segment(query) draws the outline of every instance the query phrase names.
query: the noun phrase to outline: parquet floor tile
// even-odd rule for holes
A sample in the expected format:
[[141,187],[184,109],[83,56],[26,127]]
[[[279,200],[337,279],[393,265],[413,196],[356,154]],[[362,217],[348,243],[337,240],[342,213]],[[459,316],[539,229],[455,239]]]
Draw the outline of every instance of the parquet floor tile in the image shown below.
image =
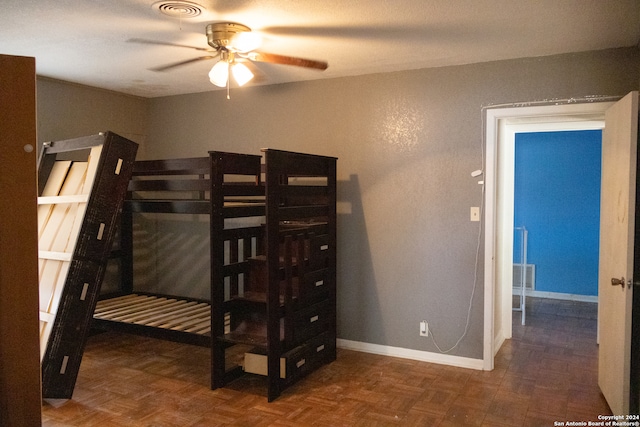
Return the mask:
[[596,305],[554,300],[528,299],[527,326],[520,325],[519,313],[514,313],[513,338],[504,343],[496,357],[494,371],[486,372],[339,349],[337,361],[319,369],[288,389],[275,402],[267,403],[265,378],[247,375],[224,388],[213,391],[209,389],[209,351],[204,348],[123,334],[105,333],[91,337],[87,345],[73,398],[67,401],[43,402],[43,427],[99,426],[104,427],[130,427],[263,426],[267,427],[440,426],[553,426],[555,421],[596,421],[599,414],[611,413],[597,386]]

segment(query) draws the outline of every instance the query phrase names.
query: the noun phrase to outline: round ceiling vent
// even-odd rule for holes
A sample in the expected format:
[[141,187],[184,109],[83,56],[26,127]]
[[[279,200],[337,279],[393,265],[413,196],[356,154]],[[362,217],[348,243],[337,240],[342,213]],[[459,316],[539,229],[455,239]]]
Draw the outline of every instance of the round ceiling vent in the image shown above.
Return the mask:
[[178,18],[194,18],[201,15],[206,9],[202,6],[196,3],[188,1],[175,0],[173,1],[161,1],[153,4],[152,7],[165,15]]

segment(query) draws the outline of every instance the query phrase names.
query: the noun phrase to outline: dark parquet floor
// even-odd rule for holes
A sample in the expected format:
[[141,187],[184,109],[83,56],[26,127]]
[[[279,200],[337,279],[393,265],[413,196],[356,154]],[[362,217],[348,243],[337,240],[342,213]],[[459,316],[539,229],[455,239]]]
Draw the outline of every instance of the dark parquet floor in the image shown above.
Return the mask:
[[338,360],[320,369],[286,390],[275,402],[267,403],[262,378],[250,377],[213,392],[209,388],[208,350],[203,348],[117,333],[104,333],[91,337],[87,345],[73,398],[67,401],[43,402],[43,426],[159,427],[223,426],[553,426],[555,422],[578,421],[596,421],[599,414],[611,414],[597,386],[596,304],[528,298],[527,326],[520,326],[520,314],[514,311],[514,335],[498,352],[494,371],[486,372],[338,349]]

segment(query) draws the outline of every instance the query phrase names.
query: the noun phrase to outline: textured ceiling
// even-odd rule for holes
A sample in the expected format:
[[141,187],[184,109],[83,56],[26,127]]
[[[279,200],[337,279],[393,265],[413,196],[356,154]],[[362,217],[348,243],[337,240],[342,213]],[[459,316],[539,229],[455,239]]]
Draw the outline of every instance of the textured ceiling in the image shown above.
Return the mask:
[[269,84],[481,62],[504,59],[539,56],[637,45],[640,39],[640,0],[301,0],[192,0],[203,10],[200,16],[180,19],[162,14],[153,0],[19,0],[0,0],[2,7],[2,23],[0,27],[0,53],[35,57],[39,75],[145,97],[151,97],[217,90],[208,80],[207,73],[215,61],[202,61],[163,72],[149,71],[153,67],[202,56],[202,52],[186,48],[132,43],[128,39],[139,38],[206,48],[205,26],[210,22],[229,21],[241,23],[260,33],[264,39],[261,51],[329,61],[329,68],[323,72],[282,65],[258,64],[262,77],[249,84]]

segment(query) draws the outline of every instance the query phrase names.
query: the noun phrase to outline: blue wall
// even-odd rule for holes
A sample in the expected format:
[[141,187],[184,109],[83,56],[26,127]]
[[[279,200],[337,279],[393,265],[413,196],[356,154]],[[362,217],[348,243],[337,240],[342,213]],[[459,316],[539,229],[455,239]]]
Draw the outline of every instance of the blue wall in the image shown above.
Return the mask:
[[[601,159],[601,130],[590,131],[575,131],[524,133],[517,134],[515,141],[515,217],[514,226],[525,226],[529,232],[527,262],[536,265],[536,291],[586,295],[597,295]],[[514,234],[514,263],[520,262],[520,237]]]

